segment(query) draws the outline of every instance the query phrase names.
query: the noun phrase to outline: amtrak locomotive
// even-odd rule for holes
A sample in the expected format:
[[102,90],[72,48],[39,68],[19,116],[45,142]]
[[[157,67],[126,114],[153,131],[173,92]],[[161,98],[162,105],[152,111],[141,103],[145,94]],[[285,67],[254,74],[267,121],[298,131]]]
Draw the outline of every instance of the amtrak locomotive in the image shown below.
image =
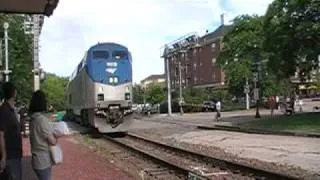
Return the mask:
[[91,126],[98,129],[101,133],[127,132],[132,120],[126,116],[131,113],[132,93],[132,61],[131,54],[125,46],[114,43],[99,43],[89,48],[82,60],[78,65],[75,71],[71,75],[66,91],[66,101],[68,107],[67,112],[67,118],[74,120],[85,126]]

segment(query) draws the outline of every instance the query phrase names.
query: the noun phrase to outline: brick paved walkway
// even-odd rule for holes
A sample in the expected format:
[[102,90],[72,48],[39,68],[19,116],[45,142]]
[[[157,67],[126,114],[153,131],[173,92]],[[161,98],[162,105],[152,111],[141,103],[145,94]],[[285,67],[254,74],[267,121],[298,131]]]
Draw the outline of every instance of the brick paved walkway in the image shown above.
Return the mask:
[[[104,160],[100,157],[96,155],[89,152],[89,150],[82,146],[74,143],[68,139],[60,139],[59,142],[62,148],[63,152],[64,160],[63,164],[54,167],[52,180],[120,180],[133,179],[119,169],[112,167],[112,165]],[[29,139],[24,137],[23,144],[24,151],[23,168],[23,180],[35,180],[37,179],[31,167],[31,157]]]

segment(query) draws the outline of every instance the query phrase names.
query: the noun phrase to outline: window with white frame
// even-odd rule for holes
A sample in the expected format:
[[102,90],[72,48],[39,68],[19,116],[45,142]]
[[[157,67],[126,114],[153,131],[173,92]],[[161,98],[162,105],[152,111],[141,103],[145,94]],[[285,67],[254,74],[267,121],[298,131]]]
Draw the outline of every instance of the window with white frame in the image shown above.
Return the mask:
[[212,58],[212,64],[215,64],[216,62],[216,58]]
[[212,43],[211,48],[211,49],[213,53],[216,49],[216,43]]

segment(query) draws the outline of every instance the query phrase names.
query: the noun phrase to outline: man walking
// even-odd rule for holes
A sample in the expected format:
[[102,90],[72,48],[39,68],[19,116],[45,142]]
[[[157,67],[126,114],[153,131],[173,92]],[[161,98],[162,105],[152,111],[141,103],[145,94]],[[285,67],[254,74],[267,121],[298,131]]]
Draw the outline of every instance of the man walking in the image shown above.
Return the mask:
[[13,176],[15,180],[22,180],[22,167],[21,163],[22,153],[22,139],[20,131],[21,127],[14,109],[16,97],[17,95],[17,91],[14,85],[8,81],[2,85],[4,101],[0,108],[0,174],[6,168]]
[[221,102],[222,101],[218,100],[215,105],[216,107],[216,113],[217,111],[216,116],[216,121],[220,121],[219,120],[221,116],[220,112],[221,110]]

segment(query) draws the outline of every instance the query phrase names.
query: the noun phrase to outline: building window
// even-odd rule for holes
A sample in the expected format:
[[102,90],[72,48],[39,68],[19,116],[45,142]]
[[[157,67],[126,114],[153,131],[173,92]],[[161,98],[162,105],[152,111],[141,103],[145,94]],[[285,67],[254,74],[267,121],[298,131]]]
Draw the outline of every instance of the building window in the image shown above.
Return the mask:
[[196,81],[198,80],[196,76],[194,78],[194,82],[198,82]]
[[220,45],[220,49],[221,51],[224,46],[224,43],[221,42]]
[[216,58],[213,58],[212,60],[212,64],[215,64],[216,62]]
[[216,79],[216,72],[214,71],[212,75],[213,80],[215,83]]
[[195,62],[193,65],[194,70],[198,69],[197,68],[197,64]]
[[216,43],[212,43],[211,48],[211,49],[213,53],[216,49]]

